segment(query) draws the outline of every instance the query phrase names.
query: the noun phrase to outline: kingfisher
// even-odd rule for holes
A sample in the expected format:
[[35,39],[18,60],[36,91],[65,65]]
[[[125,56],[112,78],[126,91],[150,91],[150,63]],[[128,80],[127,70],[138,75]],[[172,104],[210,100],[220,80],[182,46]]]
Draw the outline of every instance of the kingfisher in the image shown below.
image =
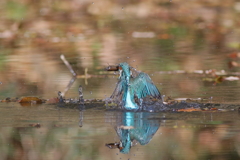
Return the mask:
[[119,71],[119,76],[117,84],[115,89],[112,94],[110,98],[113,99],[117,100],[117,101],[122,108],[126,110],[133,111],[141,110],[143,106],[144,100],[145,99],[149,97],[162,101],[162,98],[160,93],[158,89],[154,84],[148,74],[138,71],[132,67],[130,67],[128,63],[124,62],[122,63],[121,63],[117,66],[109,66],[105,69],[108,71]]

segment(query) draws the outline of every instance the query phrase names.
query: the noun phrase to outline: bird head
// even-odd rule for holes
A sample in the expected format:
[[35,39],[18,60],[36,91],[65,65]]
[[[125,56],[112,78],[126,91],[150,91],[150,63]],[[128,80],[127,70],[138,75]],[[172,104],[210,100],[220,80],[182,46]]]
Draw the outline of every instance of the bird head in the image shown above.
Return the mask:
[[118,78],[126,78],[126,79],[129,83],[129,79],[131,75],[130,67],[128,63],[124,62],[122,63],[121,63],[117,66],[109,66],[106,68],[105,69],[105,70],[110,71],[119,71],[120,77]]
[[126,76],[126,77],[130,77],[131,76],[130,67],[128,64],[129,63],[124,62],[122,63],[120,63],[119,66],[119,71],[122,71],[122,74]]

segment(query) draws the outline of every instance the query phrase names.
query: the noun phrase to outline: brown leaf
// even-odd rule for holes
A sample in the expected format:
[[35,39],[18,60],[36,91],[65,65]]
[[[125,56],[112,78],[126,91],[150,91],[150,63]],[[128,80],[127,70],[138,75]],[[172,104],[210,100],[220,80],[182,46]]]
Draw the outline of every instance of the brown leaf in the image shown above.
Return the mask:
[[186,108],[184,109],[178,109],[178,112],[190,112],[199,111],[203,111],[199,108]]
[[211,111],[218,110],[217,108],[210,108]]
[[233,58],[240,58],[240,52],[234,52],[230,54],[228,54],[228,57]]
[[48,104],[52,104],[59,103],[59,98],[51,98],[45,102]]
[[234,67],[240,67],[240,64],[234,61],[230,61],[229,63],[228,61],[228,65],[230,69]]
[[40,99],[36,97],[24,97],[18,102],[21,103],[26,103],[39,104],[43,103],[44,102]]
[[217,83],[220,83],[224,81],[224,77],[222,76],[217,76],[215,79],[216,84]]

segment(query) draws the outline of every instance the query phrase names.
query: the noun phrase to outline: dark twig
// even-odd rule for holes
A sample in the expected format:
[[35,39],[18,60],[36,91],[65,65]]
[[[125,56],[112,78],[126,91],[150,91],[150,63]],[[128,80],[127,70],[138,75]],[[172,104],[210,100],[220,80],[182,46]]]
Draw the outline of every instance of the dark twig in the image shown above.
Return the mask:
[[79,92],[79,102],[80,104],[84,104],[83,93],[83,89],[81,85],[80,85],[78,90]]
[[63,103],[64,101],[62,93],[59,91],[58,94],[58,98],[60,103]]

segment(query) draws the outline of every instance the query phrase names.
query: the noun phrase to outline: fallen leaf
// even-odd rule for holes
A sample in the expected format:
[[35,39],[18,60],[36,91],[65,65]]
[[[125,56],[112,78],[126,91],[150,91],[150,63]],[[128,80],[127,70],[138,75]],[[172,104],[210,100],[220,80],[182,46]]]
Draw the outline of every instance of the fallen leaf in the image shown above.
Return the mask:
[[176,111],[181,112],[190,112],[199,111],[203,111],[199,108],[187,108],[183,109],[179,109]]
[[240,52],[234,52],[230,54],[228,54],[228,57],[233,58],[240,58]]
[[216,108],[210,108],[210,110],[219,110]]
[[21,103],[27,103],[36,104],[40,104],[44,102],[40,99],[36,97],[24,97],[18,102]]
[[229,63],[228,61],[228,66],[230,69],[234,67],[240,67],[240,64],[234,61],[230,61]]
[[11,100],[8,96],[6,99],[1,101],[2,102],[11,102]]
[[48,104],[52,104],[59,103],[59,98],[51,98],[45,102]]
[[223,76],[217,76],[215,79],[215,83],[220,83],[224,81],[225,80]]

